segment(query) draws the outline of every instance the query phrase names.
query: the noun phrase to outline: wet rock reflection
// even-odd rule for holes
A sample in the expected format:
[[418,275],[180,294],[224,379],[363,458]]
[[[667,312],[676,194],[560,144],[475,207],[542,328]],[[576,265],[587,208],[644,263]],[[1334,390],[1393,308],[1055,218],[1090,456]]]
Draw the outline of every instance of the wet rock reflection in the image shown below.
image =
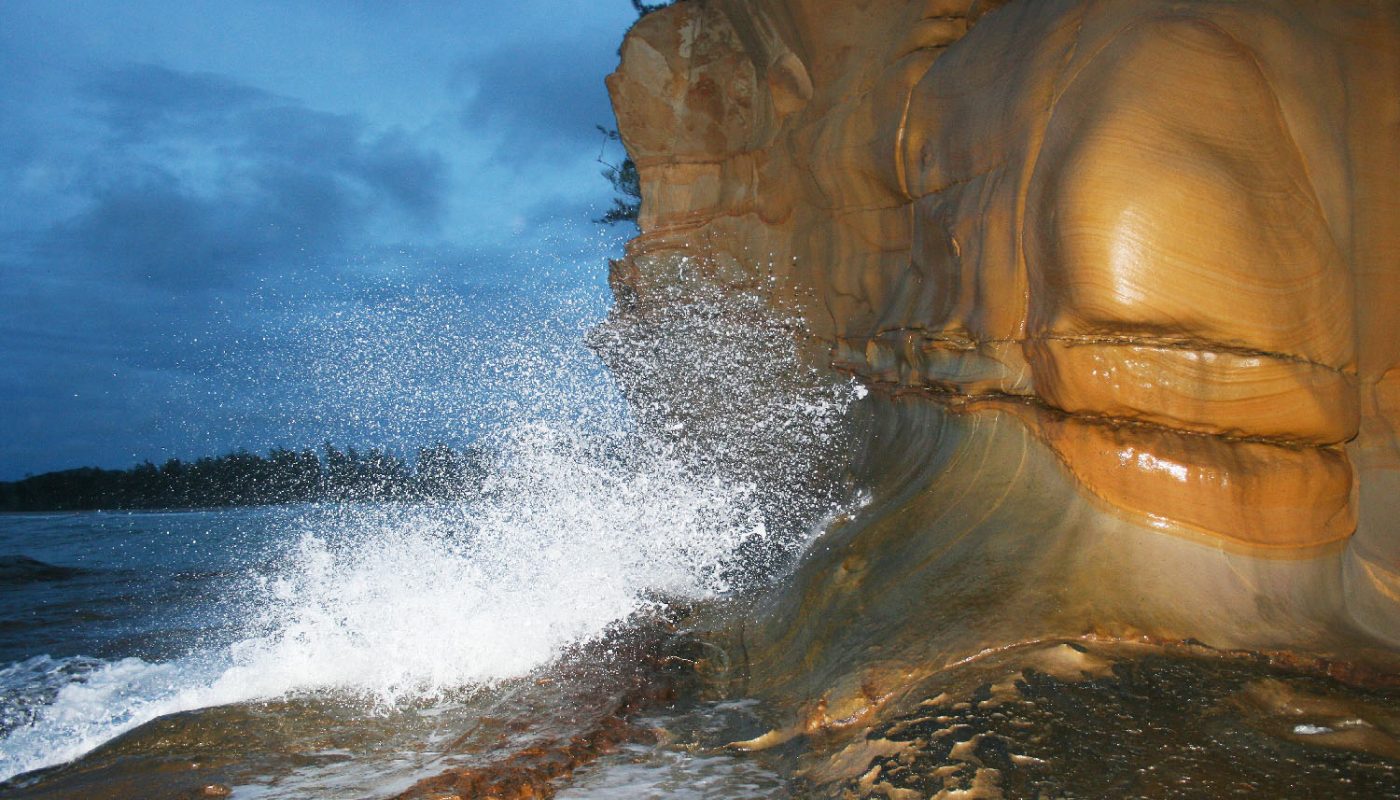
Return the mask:
[[939,695],[871,731],[867,739],[893,752],[870,760],[862,774],[839,788],[842,797],[1284,797],[1400,797],[1400,691],[1348,687],[1330,678],[1288,672],[1247,657],[1209,658],[1157,649],[1141,653],[1092,652],[1079,644],[1067,644],[1095,662],[1084,669],[1044,668],[1039,652],[961,669],[951,680],[973,689]]

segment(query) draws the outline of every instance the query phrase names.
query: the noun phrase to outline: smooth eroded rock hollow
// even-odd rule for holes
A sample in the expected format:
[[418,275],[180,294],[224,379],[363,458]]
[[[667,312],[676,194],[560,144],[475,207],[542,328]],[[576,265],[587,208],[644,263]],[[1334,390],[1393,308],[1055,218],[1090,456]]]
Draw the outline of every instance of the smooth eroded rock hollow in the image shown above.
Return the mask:
[[624,140],[640,171],[644,198],[638,235],[612,273],[620,317],[646,313],[684,273],[739,291],[757,291],[807,319],[812,357],[874,390],[856,414],[864,441],[853,467],[872,503],[825,534],[788,588],[777,592],[746,631],[749,689],[796,699],[808,727],[847,724],[897,698],[901,686],[985,648],[1060,635],[1194,639],[1222,648],[1299,649],[1339,658],[1387,659],[1400,642],[1400,115],[1400,7],[1393,3],[899,0],[687,0],[642,18],[624,42],[620,69],[608,79]]

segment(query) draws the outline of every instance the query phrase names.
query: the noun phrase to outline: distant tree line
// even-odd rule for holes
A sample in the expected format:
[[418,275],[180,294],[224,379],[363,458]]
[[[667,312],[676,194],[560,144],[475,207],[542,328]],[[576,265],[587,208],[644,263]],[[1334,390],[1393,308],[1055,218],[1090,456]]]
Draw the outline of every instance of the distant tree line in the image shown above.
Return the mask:
[[458,450],[441,444],[420,449],[412,465],[390,451],[374,447],[362,452],[351,446],[342,450],[327,442],[320,451],[275,448],[264,456],[244,450],[188,462],[173,458],[158,466],[148,461],[121,471],[88,467],[46,473],[11,482],[0,482],[0,511],[38,511],[108,509],[163,509],[255,505],[327,501],[426,501],[458,499],[478,489],[485,474],[482,455],[473,448]]

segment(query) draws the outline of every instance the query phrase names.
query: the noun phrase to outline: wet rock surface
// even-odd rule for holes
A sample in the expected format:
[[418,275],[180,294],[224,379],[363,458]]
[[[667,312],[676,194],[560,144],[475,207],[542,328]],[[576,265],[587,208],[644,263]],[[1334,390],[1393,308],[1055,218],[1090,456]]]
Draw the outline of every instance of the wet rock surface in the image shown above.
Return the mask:
[[82,796],[182,800],[210,796],[259,797],[393,797],[408,800],[457,797],[550,798],[575,769],[630,742],[655,742],[655,731],[630,720],[640,709],[666,705],[695,680],[682,660],[697,646],[676,630],[668,616],[635,619],[602,640],[582,645],[553,665],[523,678],[396,707],[376,708],[362,699],[336,693],[216,707],[162,716],[111,741],[71,763],[18,776],[0,785],[0,797],[30,800],[52,800]]
[[1400,168],[1400,11],[1377,3],[915,0],[868,5],[819,0],[687,0],[644,17],[623,42],[621,67],[608,79],[622,137],[642,176],[641,232],[609,274],[618,302],[614,324],[656,315],[686,283],[756,294],[804,320],[803,350],[817,366],[853,376],[871,391],[849,413],[859,442],[842,468],[862,502],[833,521],[789,579],[759,600],[743,624],[716,631],[734,659],[726,685],[777,710],[753,748],[777,748],[821,734],[852,743],[908,705],[913,688],[980,653],[1050,639],[1197,641],[1220,651],[1284,652],[1381,675],[1400,669],[1400,346],[1399,189],[1386,177]]
[[[1092,498],[1102,513],[1157,532],[1269,559],[1320,559],[1319,572],[1345,573],[1314,605],[1334,602],[1372,635],[1400,644],[1397,487],[1400,483],[1397,319],[1400,194],[1387,176],[1400,166],[1392,143],[1400,132],[1400,17],[1393,6],[1361,2],[1331,3],[910,0],[869,7],[819,0],[689,0],[644,17],[624,41],[620,68],[608,79],[623,138],[641,173],[641,232],[611,274],[621,319],[663,305],[678,282],[702,280],[736,291],[757,291],[806,317],[813,360],[853,374],[876,390],[1027,428],[1068,472],[1073,492]],[[994,503],[1001,476],[987,475],[985,492]]]
[[1080,664],[1066,664],[1062,653],[1045,663],[1046,651],[1019,654],[1032,664],[1017,670],[1016,657],[956,671],[946,677],[953,686],[991,677],[968,691],[942,693],[870,731],[867,746],[889,753],[870,760],[861,775],[840,788],[841,797],[1250,797],[1316,796],[1368,798],[1400,797],[1400,691],[1349,687],[1331,679],[1282,670],[1249,657],[1209,658],[1162,649],[1136,653],[1091,650],[1069,643]]

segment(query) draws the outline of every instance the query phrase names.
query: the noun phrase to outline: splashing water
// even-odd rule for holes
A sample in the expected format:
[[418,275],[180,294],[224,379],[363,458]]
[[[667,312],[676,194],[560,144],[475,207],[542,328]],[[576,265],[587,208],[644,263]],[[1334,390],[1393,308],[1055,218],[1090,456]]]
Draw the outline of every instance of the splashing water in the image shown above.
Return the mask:
[[[760,318],[751,302],[729,307],[710,299],[674,306],[644,325],[607,325],[594,339],[633,398],[647,397],[634,419],[580,336],[598,322],[597,303],[555,303],[552,317],[501,328],[509,333],[459,351],[473,366],[449,373],[458,380],[475,375],[477,396],[495,402],[488,475],[479,492],[447,505],[344,505],[307,509],[271,546],[275,567],[243,576],[234,588],[237,635],[169,662],[127,658],[68,672],[45,665],[15,674],[46,676],[36,709],[0,743],[0,777],[73,759],[125,730],[174,711],[326,691],[382,706],[427,700],[469,687],[489,686],[546,666],[569,646],[592,640],[632,615],[673,600],[693,601],[731,592],[790,558],[804,540],[790,531],[816,524],[836,493],[815,479],[840,447],[839,424],[860,387],[831,383],[799,361],[789,326]],[[459,345],[451,320],[432,322],[420,304],[409,327],[417,337],[447,339],[404,343],[368,341],[370,331],[402,338],[405,326],[384,323],[382,310],[320,329],[312,375],[331,389],[330,405],[352,399],[375,413],[431,401],[431,380],[421,354],[440,359]],[[297,413],[325,415],[336,411],[308,402]],[[330,369],[332,355],[346,360],[344,372]],[[447,418],[461,409],[426,409]],[[412,396],[393,398],[397,384]]]
[[[800,316],[775,311],[759,290],[720,289],[704,280],[680,280],[644,310],[611,314],[607,322],[589,331],[589,338],[618,380],[642,429],[695,471],[749,482],[772,539],[765,550],[746,554],[766,573],[805,543],[805,533],[849,491],[838,478],[848,440],[841,435],[849,407],[866,389],[853,381],[838,381],[804,361],[798,349],[807,332]],[[680,272],[701,272],[684,266]]]
[[743,540],[761,534],[745,492],[716,481],[696,481],[662,457],[618,466],[581,449],[587,445],[566,432],[542,425],[514,433],[509,450],[485,486],[486,502],[453,509],[352,511],[353,521],[338,519],[300,538],[290,560],[299,567],[267,583],[259,617],[269,632],[238,643],[234,657],[243,664],[225,677],[255,686],[272,663],[279,667],[258,694],[274,694],[304,685],[370,693],[376,701],[391,703],[453,687],[485,683],[516,676],[548,661],[563,645],[596,637],[611,624],[661,597],[700,598],[725,590],[723,567]]

